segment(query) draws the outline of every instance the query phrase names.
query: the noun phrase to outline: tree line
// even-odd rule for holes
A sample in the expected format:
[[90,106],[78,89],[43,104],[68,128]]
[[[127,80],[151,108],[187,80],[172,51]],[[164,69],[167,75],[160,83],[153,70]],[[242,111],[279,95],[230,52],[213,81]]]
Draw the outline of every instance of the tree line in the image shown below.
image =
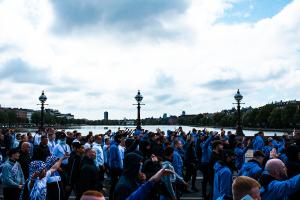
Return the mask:
[[[287,104],[283,106],[278,106],[272,103],[273,104],[268,104],[258,108],[241,109],[241,120],[243,127],[254,128],[274,128],[278,129],[295,128],[300,128],[300,106],[296,104]],[[147,118],[141,120],[142,125],[179,125],[202,126],[211,126],[232,127],[236,127],[237,117],[237,113],[235,108],[214,113],[203,113],[195,115],[179,116],[171,116],[167,118]],[[98,120],[76,119],[68,119],[65,117],[59,117],[48,113],[44,113],[44,124],[47,126],[53,126],[60,125],[64,126],[69,125],[123,125],[123,120]],[[28,119],[18,118],[15,110],[7,109],[2,109],[0,112],[0,124],[9,126],[16,125],[33,124],[37,126],[40,124],[41,118],[41,113],[37,111],[32,114],[30,124]]]
[[[244,127],[253,128],[273,128],[277,129],[298,128],[300,127],[300,110],[299,105],[295,104],[287,104],[283,106],[278,106],[272,103],[273,104],[268,104],[258,108],[241,109],[241,122]],[[165,119],[161,118],[157,119],[153,118],[148,118],[142,121],[143,124],[148,125],[152,124],[171,125],[177,124],[181,125],[200,126],[210,126],[231,127],[235,127],[238,119],[236,109],[234,108],[232,109],[214,113],[204,113],[196,115],[178,116],[180,117],[172,116]]]

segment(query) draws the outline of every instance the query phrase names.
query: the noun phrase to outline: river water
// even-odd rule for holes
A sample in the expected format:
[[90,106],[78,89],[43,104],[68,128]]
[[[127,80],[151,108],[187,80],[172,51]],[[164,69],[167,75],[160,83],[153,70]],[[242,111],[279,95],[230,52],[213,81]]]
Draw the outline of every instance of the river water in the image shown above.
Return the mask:
[[[127,128],[130,129],[135,129],[135,126],[77,126],[79,127],[69,128],[71,129],[66,129],[66,131],[70,131],[77,130],[77,131],[82,133],[82,135],[87,135],[89,131],[91,131],[95,134],[103,134],[108,130],[110,129],[114,132],[118,130],[118,128],[122,129],[123,130]],[[157,128],[165,132],[168,130],[175,131],[173,130],[178,129],[179,126],[167,125],[152,125],[150,126],[142,126],[142,128],[151,131],[156,131]],[[264,131],[266,137],[267,136],[273,136],[275,135],[280,136],[284,134],[284,132]],[[181,126],[185,132],[189,132],[194,128],[202,130],[206,127],[199,127],[185,126]],[[251,130],[243,130],[245,136],[252,136],[259,131]],[[206,128],[210,131],[216,131],[220,132],[220,128]],[[234,129],[223,129],[227,132],[228,131],[232,131],[232,133],[236,133]]]

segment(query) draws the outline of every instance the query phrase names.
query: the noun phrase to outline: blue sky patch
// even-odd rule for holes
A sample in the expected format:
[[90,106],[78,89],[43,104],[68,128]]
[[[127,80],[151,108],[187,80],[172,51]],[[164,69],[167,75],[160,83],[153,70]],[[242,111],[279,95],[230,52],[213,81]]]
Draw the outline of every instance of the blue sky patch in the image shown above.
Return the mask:
[[252,23],[256,22],[265,18],[270,18],[274,16],[279,13],[282,9],[290,3],[293,1],[291,0],[242,0],[240,1],[232,4],[232,7],[226,10],[223,16],[218,22],[233,24],[246,22],[247,23]]

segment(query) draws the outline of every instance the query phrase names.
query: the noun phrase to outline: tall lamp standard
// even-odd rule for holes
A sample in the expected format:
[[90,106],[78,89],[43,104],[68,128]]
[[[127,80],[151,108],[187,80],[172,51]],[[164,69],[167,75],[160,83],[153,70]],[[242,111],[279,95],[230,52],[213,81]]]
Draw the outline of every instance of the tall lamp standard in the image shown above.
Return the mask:
[[245,103],[241,103],[241,101],[243,98],[243,97],[240,93],[239,89],[238,88],[236,95],[235,93],[234,97],[237,102],[238,103],[233,103],[236,104],[237,104],[237,117],[238,117],[237,121],[236,134],[239,136],[244,136],[241,124],[240,106],[240,104],[244,104]]
[[133,104],[133,105],[137,105],[137,125],[136,129],[139,130],[141,130],[141,126],[140,111],[141,105],[145,105],[146,104],[141,104],[142,99],[143,101],[143,96],[141,94],[139,89],[138,92],[136,96],[135,97],[136,102],[137,100],[137,104]]
[[39,96],[39,101],[42,103],[37,105],[41,105],[41,114],[40,129],[43,130],[44,130],[44,105],[46,105],[45,103],[47,99],[47,98],[44,93],[44,91],[42,91],[42,93],[40,97]]

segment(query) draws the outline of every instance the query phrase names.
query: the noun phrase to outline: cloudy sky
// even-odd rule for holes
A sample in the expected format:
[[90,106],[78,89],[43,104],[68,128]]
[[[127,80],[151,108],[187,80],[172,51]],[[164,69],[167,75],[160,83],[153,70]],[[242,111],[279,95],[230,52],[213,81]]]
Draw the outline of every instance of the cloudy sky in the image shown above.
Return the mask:
[[163,113],[178,115],[184,110],[189,114],[218,111],[232,107],[233,97],[238,87],[244,97],[245,105],[255,107],[274,101],[300,99],[300,0],[119,0],[0,0],[0,104],[4,107],[17,107],[38,109],[38,98],[42,90],[45,90],[50,108],[57,109],[64,113],[73,113],[76,118],[103,119],[103,111],[109,111],[109,118],[135,118],[136,112],[134,97],[139,89],[144,97],[143,102],[147,105],[142,107],[142,117],[160,117]]

